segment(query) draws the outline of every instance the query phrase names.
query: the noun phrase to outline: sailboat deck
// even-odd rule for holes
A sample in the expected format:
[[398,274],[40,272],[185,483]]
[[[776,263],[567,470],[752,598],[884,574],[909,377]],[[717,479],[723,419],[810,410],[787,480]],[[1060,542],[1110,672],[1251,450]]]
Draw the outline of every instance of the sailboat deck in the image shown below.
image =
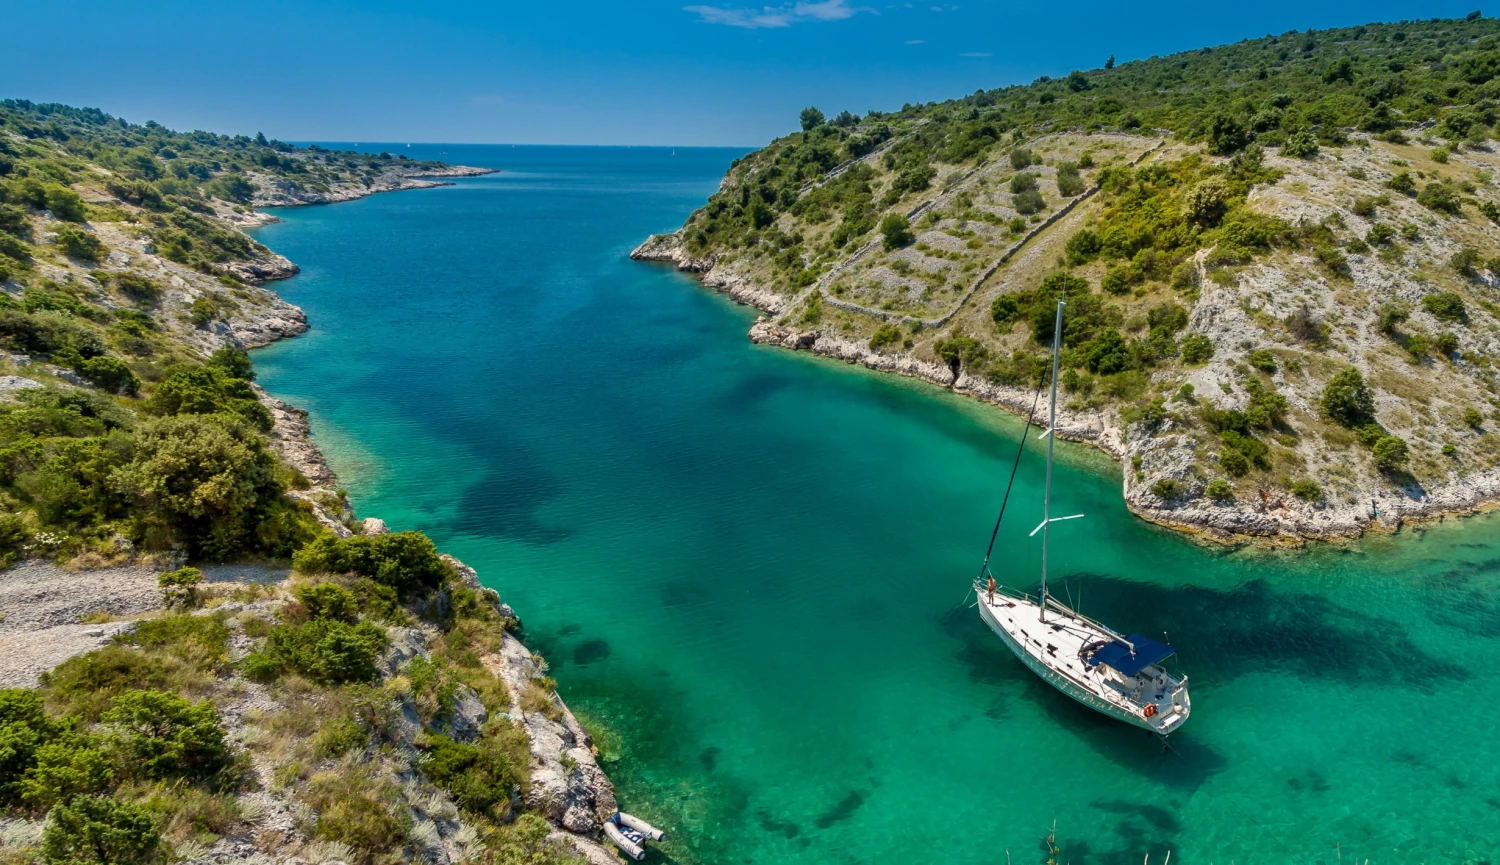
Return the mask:
[[[1185,720],[1189,710],[1184,692],[1182,704],[1173,698],[1181,683],[1156,666],[1149,667],[1137,676],[1127,677],[1101,666],[1088,667],[1080,656],[1087,645],[1114,640],[1114,636],[1084,618],[1049,608],[1046,621],[1039,621],[1037,602],[998,592],[992,598],[982,590],[978,597],[986,619],[1007,641],[1035,671],[1050,679],[1048,672],[1057,677],[1050,682],[1073,698],[1130,723],[1161,733],[1171,732]],[[1143,716],[1148,704],[1156,707],[1152,718]]]

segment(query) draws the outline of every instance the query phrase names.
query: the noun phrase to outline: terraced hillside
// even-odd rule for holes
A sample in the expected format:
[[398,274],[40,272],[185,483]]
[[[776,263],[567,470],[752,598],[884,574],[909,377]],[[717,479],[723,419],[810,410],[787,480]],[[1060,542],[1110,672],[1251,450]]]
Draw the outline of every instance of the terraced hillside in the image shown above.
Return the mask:
[[1500,355],[1500,232],[1499,159],[1490,140],[1500,86],[1496,23],[1476,15],[1467,20],[1410,22],[1280,36],[1117,66],[863,118],[803,112],[804,129],[738,161],[715,196],[676,233],[648,239],[635,257],[669,261],[768,313],[751,337],[931,380],[1024,413],[1045,381],[1056,299],[1068,300],[1061,385],[1067,403],[1066,434],[1101,445],[1124,462],[1124,495],[1143,517],[1216,536],[1342,537],[1414,517],[1475,509],[1500,494],[1500,443],[1493,364]]

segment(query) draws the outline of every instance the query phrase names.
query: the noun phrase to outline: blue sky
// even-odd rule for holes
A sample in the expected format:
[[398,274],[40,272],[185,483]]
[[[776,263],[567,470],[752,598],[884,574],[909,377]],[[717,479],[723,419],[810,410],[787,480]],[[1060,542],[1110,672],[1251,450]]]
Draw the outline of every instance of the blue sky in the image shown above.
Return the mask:
[[1095,66],[1114,54],[1120,61],[1299,29],[1421,17],[1464,15],[1477,3],[1427,2],[1112,2],[808,0],[756,5],[720,0],[547,0],[360,2],[80,2],[6,3],[4,51],[0,51],[0,95],[98,107],[131,120],[233,133],[261,131],[284,140],[402,141],[589,144],[758,145],[795,127],[798,110],[815,104],[826,112],[882,110]]

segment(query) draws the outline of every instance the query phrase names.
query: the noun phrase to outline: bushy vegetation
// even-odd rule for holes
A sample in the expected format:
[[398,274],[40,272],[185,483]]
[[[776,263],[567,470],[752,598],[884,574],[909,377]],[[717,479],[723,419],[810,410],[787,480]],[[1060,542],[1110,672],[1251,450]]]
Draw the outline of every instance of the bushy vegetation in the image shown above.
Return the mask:
[[[735,162],[724,188],[690,219],[683,234],[692,252],[734,252],[802,263],[828,251],[776,226],[783,213],[812,224],[841,219],[830,247],[839,247],[875,226],[883,211],[928,188],[942,172],[988,160],[1006,160],[1017,173],[1031,169],[1037,159],[1025,142],[1043,130],[1169,130],[1180,140],[1205,143],[1210,153],[1236,157],[1238,179],[1228,178],[1227,198],[1243,198],[1243,181],[1258,168],[1257,148],[1277,148],[1286,156],[1315,160],[1325,147],[1343,145],[1349,128],[1398,139],[1403,129],[1431,121],[1453,148],[1480,142],[1497,119],[1491,106],[1500,88],[1500,26],[1493,18],[1411,21],[1277,35],[1132,62],[996,89],[982,89],[961,99],[904,106],[899,112],[841,113],[842,122],[798,123],[800,129]],[[1440,213],[1453,213],[1462,193],[1448,183],[1432,182],[1418,190],[1410,175],[1392,184]],[[1277,231],[1244,214],[1224,232],[1231,254],[1263,247]],[[877,196],[876,178],[860,163],[820,186],[816,181],[883,146],[875,161],[892,179]],[[1214,205],[1187,218],[1185,229],[1214,230],[1239,204],[1231,199],[1216,214]],[[1056,173],[1059,194],[1069,198],[1083,190],[1077,164],[1063,163]],[[1127,226],[1117,236],[1112,257],[1131,257],[1143,238]],[[1144,244],[1169,254],[1193,242],[1185,230]],[[1046,205],[1035,189],[1013,190],[1020,213],[1038,212]],[[1136,228],[1167,216],[1175,207],[1156,207],[1137,214]],[[1183,205],[1190,186],[1174,189],[1161,205]],[[801,267],[777,269],[790,280]],[[1156,181],[1136,193],[1161,192]]]

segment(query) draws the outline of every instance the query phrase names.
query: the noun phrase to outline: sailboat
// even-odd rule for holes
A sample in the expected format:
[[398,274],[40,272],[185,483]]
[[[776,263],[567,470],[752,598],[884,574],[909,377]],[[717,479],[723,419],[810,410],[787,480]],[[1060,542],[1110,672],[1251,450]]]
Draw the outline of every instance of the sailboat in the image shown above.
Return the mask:
[[1067,606],[1049,594],[1047,553],[1051,523],[1080,518],[1083,514],[1053,517],[1051,513],[1052,474],[1056,419],[1058,368],[1065,302],[1058,301],[1052,353],[1051,400],[1047,432],[1046,480],[1043,501],[1043,519],[1030,536],[1041,533],[1041,586],[1035,596],[1001,585],[989,571],[990,552],[986,556],[974,585],[981,619],[1028,668],[1061,692],[1092,709],[1164,737],[1180,728],[1191,712],[1187,677],[1171,674],[1161,664],[1175,652],[1168,644],[1137,634],[1123,635]]

